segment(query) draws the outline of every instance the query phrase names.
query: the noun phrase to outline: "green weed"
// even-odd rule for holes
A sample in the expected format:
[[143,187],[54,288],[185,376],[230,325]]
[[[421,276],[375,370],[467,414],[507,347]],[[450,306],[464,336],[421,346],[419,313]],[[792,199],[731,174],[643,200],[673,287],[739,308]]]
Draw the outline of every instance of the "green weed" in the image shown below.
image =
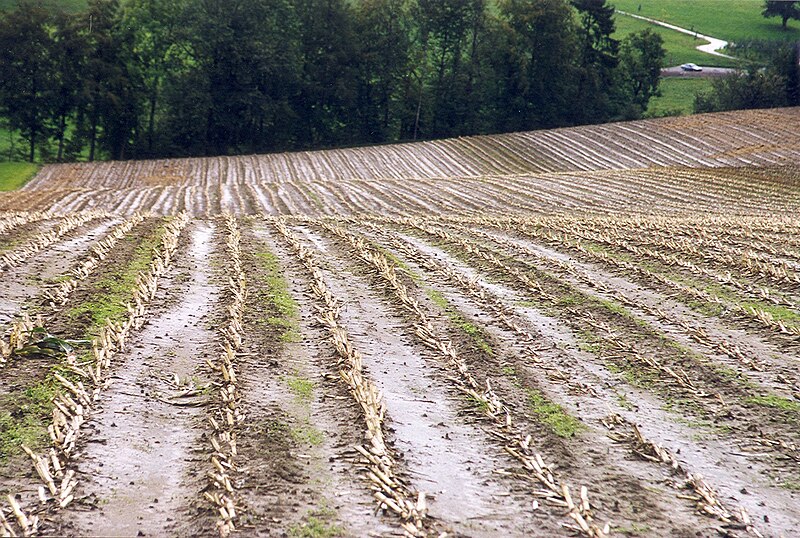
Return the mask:
[[55,378],[49,377],[44,380],[27,388],[21,393],[6,394],[0,401],[0,408],[6,409],[14,408],[13,413],[7,410],[0,412],[0,462],[7,461],[8,457],[23,453],[21,448],[23,444],[34,450],[41,448],[47,444],[48,436],[46,427],[52,413],[53,406],[51,402],[58,392]]
[[303,424],[302,426],[290,428],[290,434],[293,440],[299,444],[307,444],[313,446],[320,446],[324,441],[324,434],[319,430],[310,424]]
[[770,395],[750,397],[745,400],[746,403],[787,411],[796,412],[800,412],[800,402],[776,395],[770,393]]
[[255,254],[266,273],[264,280],[268,291],[265,300],[274,310],[276,315],[266,318],[266,323],[270,326],[282,329],[279,339],[283,342],[297,342],[301,340],[298,322],[299,314],[299,307],[289,292],[288,285],[285,279],[277,257],[269,251],[262,251]]
[[451,322],[470,338],[476,347],[489,355],[494,355],[494,351],[487,340],[487,336],[481,328],[466,320],[462,314],[456,310],[442,294],[436,290],[428,288],[426,292],[431,301],[445,312]]
[[127,313],[127,305],[137,285],[138,273],[147,271],[154,258],[155,250],[160,242],[160,237],[164,229],[163,225],[158,227],[137,246],[132,258],[126,266],[117,269],[96,284],[98,292],[94,298],[68,310],[66,315],[72,319],[87,317],[91,320],[86,330],[86,336],[97,336],[108,320],[117,322],[122,320]]
[[529,408],[538,416],[539,420],[550,428],[558,437],[569,438],[574,436],[586,427],[577,419],[568,414],[561,406],[547,399],[539,390],[530,389],[526,389]]
[[39,167],[36,164],[16,162],[0,162],[0,191],[13,191],[18,189],[27,183],[38,171]]
[[303,402],[308,402],[313,398],[314,384],[311,380],[296,376],[287,376],[286,379],[287,384],[290,390],[297,398],[299,400]]
[[329,538],[337,536],[341,536],[343,532],[341,528],[334,524],[329,523],[314,515],[309,515],[305,522],[293,526],[289,528],[288,533],[292,538]]

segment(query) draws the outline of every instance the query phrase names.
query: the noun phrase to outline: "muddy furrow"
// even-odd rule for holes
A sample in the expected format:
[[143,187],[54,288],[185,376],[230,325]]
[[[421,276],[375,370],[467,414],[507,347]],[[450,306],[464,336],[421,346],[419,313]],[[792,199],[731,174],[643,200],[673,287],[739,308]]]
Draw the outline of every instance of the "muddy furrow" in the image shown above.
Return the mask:
[[0,284],[0,326],[4,326],[21,316],[23,310],[34,314],[46,301],[44,295],[48,287],[68,273],[91,244],[114,224],[113,219],[99,224],[89,223],[64,236],[63,240],[53,245],[21,265],[6,273]]
[[568,281],[582,292],[607,300],[613,300],[631,309],[641,319],[677,339],[684,345],[697,347],[697,351],[736,370],[768,390],[788,391],[788,396],[800,395],[800,378],[795,370],[799,359],[796,353],[786,353],[761,338],[722,328],[712,318],[694,315],[671,298],[654,290],[641,287],[623,278],[612,275],[595,266],[577,261],[568,255],[528,241],[520,240],[499,234],[472,230],[492,241],[510,247],[518,256],[534,261],[539,269],[551,271]]
[[[97,410],[86,425],[95,434],[76,454],[77,476],[82,481],[75,494],[81,499],[80,507],[60,515],[61,528],[81,536],[127,535],[135,536],[194,535],[204,529],[197,520],[189,519],[191,505],[197,500],[201,488],[197,449],[203,432],[199,427],[207,397],[208,381],[203,371],[203,361],[214,349],[215,336],[209,324],[220,291],[211,280],[210,259],[213,229],[209,223],[197,221],[186,231],[190,241],[174,267],[163,279],[161,288],[151,306],[153,314],[143,330],[129,341],[129,350],[118,357],[109,386],[100,397]],[[204,533],[213,529],[213,522],[207,522]]]
[[[502,302],[515,296],[513,291],[490,284],[477,274],[465,274],[443,259],[443,252],[426,254],[427,247],[409,238],[402,238],[370,224],[362,223],[384,248],[389,248],[402,263],[414,281],[447,305],[448,315],[460,319],[479,340],[462,344],[462,348],[474,348],[466,356],[471,368],[482,382],[488,381],[501,398],[516,410],[517,421],[523,420],[550,453],[557,447],[564,452],[558,459],[570,462],[563,470],[570,476],[578,476],[592,484],[594,504],[605,508],[612,519],[612,531],[647,526],[659,535],[671,536],[689,533],[691,528],[712,532],[715,522],[696,518],[693,513],[696,503],[679,500],[676,496],[683,494],[684,488],[677,483],[674,489],[662,486],[664,478],[661,470],[641,461],[632,460],[630,449],[607,438],[604,423],[619,405],[613,397],[601,397],[597,390],[607,384],[590,377],[591,383],[578,381],[579,376],[566,376],[562,366],[553,367],[544,361],[542,355],[561,352],[563,348],[545,345],[548,338],[524,328],[530,321],[519,315],[514,307]],[[684,526],[686,521],[693,521],[693,526]]]
[[[635,385],[627,387],[618,374],[607,371],[601,356],[593,357],[594,350],[583,348],[578,337],[559,320],[550,317],[525,304],[525,296],[474,271],[442,250],[411,237],[398,235],[390,244],[413,265],[418,262],[423,273],[433,271],[468,294],[477,304],[474,311],[467,300],[451,299],[470,314],[476,325],[483,324],[490,333],[502,335],[499,342],[514,341],[517,346],[497,364],[503,375],[495,371],[491,381],[498,392],[512,384],[511,393],[520,385],[539,387],[595,431],[606,431],[632,455],[662,469],[666,479],[655,479],[672,489],[673,503],[685,503],[686,507],[696,506],[701,513],[710,515],[732,534],[739,525],[744,530],[751,525],[748,514],[764,518],[752,527],[778,535],[790,528],[795,517],[790,492],[776,487],[773,481],[776,477],[756,458],[755,462],[747,455],[761,452],[758,447],[743,450],[722,438],[715,439],[709,426],[691,422],[670,412],[647,391]],[[632,425],[637,425],[660,446],[673,447],[679,455],[680,469],[653,456],[651,442],[635,437]],[[669,501],[661,496],[659,504],[667,511],[645,524],[667,536],[675,535]],[[659,472],[631,461],[630,471],[635,477]],[[653,514],[656,506],[646,504],[638,510]],[[618,451],[612,448],[601,451],[609,459]],[[718,490],[718,495],[708,498],[708,484],[712,484],[710,491]],[[598,454],[592,455],[592,442],[588,441],[588,454],[597,459]],[[713,528],[713,519],[697,527]],[[611,504],[625,499],[625,495],[610,499]],[[483,357],[482,362],[492,363],[492,357]],[[595,438],[595,446],[608,443]],[[641,496],[642,501],[653,496],[646,493]],[[688,494],[687,490],[706,493]],[[707,484],[700,475],[707,476]]]
[[339,375],[325,343],[326,335],[313,321],[317,311],[306,295],[307,279],[303,278],[303,268],[282,245],[282,241],[271,228],[257,222],[243,226],[242,259],[248,285],[248,297],[244,312],[242,352],[238,358],[239,399],[247,417],[237,436],[238,478],[236,489],[240,530],[249,535],[274,537],[311,534],[316,528],[335,536],[389,535],[393,531],[386,521],[376,515],[372,498],[359,477],[361,455],[352,448],[362,442],[359,408],[338,380]]
[[[41,530],[47,533],[58,532],[51,526],[50,517],[74,502],[77,484],[75,455],[77,443],[83,439],[86,432],[82,427],[95,405],[108,379],[112,361],[125,347],[126,342],[134,331],[140,329],[148,314],[148,306],[158,289],[159,278],[168,270],[182,230],[189,217],[183,213],[165,226],[159,236],[159,242],[148,266],[137,273],[137,280],[126,305],[127,315],[113,321],[109,318],[92,341],[92,351],[79,354],[69,350],[50,373],[54,380],[52,388],[55,394],[50,401],[52,408],[52,422],[47,428],[51,446],[37,453],[27,447],[23,438],[22,447],[30,457],[41,484],[38,488],[24,478],[15,484],[16,496],[8,495],[10,510],[15,514],[20,533],[29,534]],[[24,511],[35,512],[33,516],[26,515]]]
[[20,227],[31,224],[50,219],[53,217],[51,213],[47,212],[36,211],[34,212],[14,212],[10,214],[3,213],[0,219],[0,235],[6,235]]
[[693,309],[712,310],[722,319],[729,322],[737,321],[739,327],[749,331],[757,330],[772,337],[781,347],[796,346],[797,336],[792,331],[795,327],[787,326],[781,321],[762,309],[751,306],[745,306],[729,301],[696,286],[694,282],[686,284],[670,272],[656,264],[648,266],[619,257],[581,242],[572,240],[561,234],[547,233],[539,233],[532,229],[520,230],[519,226],[513,226],[507,223],[494,222],[486,224],[498,227],[506,232],[514,234],[530,240],[543,241],[557,248],[565,249],[587,260],[600,262],[605,266],[620,270],[662,290],[667,290]]
[[[538,272],[529,265],[515,259],[502,260],[502,255],[438,229],[406,219],[405,223],[420,232],[453,244],[487,265],[501,271],[517,286],[547,307],[555,310],[566,322],[580,330],[590,329],[588,344],[599,344],[610,352],[614,365],[652,384],[654,376],[670,387],[671,394],[687,401],[681,405],[685,412],[709,416],[729,427],[731,435],[750,441],[761,440],[763,436],[786,441],[790,445],[795,444],[797,436],[797,419],[791,402],[779,403],[786,401],[773,394],[764,395],[741,381],[726,375],[724,371],[694,356],[692,352],[674,344],[667,345],[670,339],[650,328],[636,323],[619,305],[593,302],[590,298],[563,283]],[[773,459],[773,464],[781,469],[780,459]],[[793,456],[794,452],[790,449],[786,455]]]
[[0,271],[7,273],[27,260],[42,250],[61,240],[66,235],[89,222],[100,219],[106,219],[111,216],[106,212],[96,210],[68,215],[59,220],[54,227],[37,235],[27,242],[13,247],[12,249],[6,250],[0,258]]
[[57,308],[66,304],[70,295],[78,286],[81,281],[88,278],[112,252],[114,248],[121,240],[125,239],[134,228],[145,220],[144,214],[137,214],[112,228],[108,234],[90,248],[90,253],[67,272],[62,273],[58,279],[46,293],[51,307]]
[[339,360],[337,365],[340,377],[354,401],[360,406],[363,423],[365,429],[364,444],[354,446],[363,458],[363,462],[366,467],[365,483],[370,485],[374,497],[383,511],[391,511],[399,520],[400,527],[410,536],[425,537],[434,524],[427,516],[427,501],[424,492],[414,492],[408,487],[399,467],[396,452],[387,442],[386,410],[379,392],[374,383],[365,375],[362,355],[353,346],[347,331],[340,325],[339,318],[342,305],[328,287],[313,250],[306,248],[288,228],[283,220],[273,219],[272,223],[276,231],[288,245],[294,256],[303,266],[310,279],[310,287],[319,304],[317,318],[328,333]]
[[[756,267],[748,266],[746,271],[734,263],[738,258],[728,259],[729,265],[712,264],[708,260],[713,258],[707,250],[697,251],[691,260],[682,255],[685,251],[672,248],[672,242],[661,241],[650,246],[646,236],[635,242],[629,241],[617,234],[613,236],[607,231],[598,231],[590,227],[578,226],[574,222],[560,223],[548,220],[541,228],[545,232],[556,232],[572,238],[591,242],[621,253],[626,253],[637,258],[651,259],[678,270],[694,278],[698,278],[719,284],[736,293],[755,300],[766,300],[775,304],[797,309],[797,305],[791,293],[797,290],[797,283],[800,278],[784,269],[773,266]],[[792,291],[777,291],[760,284],[754,284],[743,279],[744,275],[751,276],[755,275],[767,280],[768,285],[776,286],[780,289]],[[533,227],[540,227],[534,223]]]

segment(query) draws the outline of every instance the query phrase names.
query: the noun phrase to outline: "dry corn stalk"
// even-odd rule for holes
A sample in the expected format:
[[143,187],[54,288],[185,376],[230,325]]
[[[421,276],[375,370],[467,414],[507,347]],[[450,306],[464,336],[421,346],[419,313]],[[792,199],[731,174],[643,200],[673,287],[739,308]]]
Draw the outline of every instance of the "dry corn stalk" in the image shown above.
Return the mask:
[[52,291],[47,293],[53,307],[61,306],[66,303],[70,295],[77,287],[80,281],[85,280],[100,264],[121,239],[137,225],[146,220],[144,215],[138,213],[115,227],[107,236],[92,247],[89,256],[72,269],[72,278],[62,282]]
[[[132,331],[142,326],[146,312],[146,306],[153,297],[160,277],[171,266],[171,259],[178,245],[178,237],[190,219],[186,213],[181,213],[165,226],[157,249],[148,271],[140,274],[131,301],[128,306],[128,316],[123,321],[114,323],[109,320],[92,344],[94,361],[80,366],[76,363],[74,355],[67,355],[63,364],[90,385],[88,389],[82,380],[70,380],[57,373],[55,377],[62,388],[53,400],[53,422],[47,427],[53,445],[45,455],[35,454],[24,446],[33,461],[35,470],[60,508],[65,508],[74,498],[73,492],[76,485],[75,472],[68,468],[86,415],[93,406],[102,388],[106,370],[110,367],[111,360],[116,353],[124,350],[125,342]],[[46,494],[40,491],[40,497],[47,500]]]
[[213,450],[210,459],[213,468],[208,473],[210,488],[204,495],[216,510],[218,515],[216,527],[220,536],[228,536],[236,530],[235,523],[237,515],[235,507],[232,475],[236,470],[236,442],[237,428],[242,419],[239,408],[236,369],[236,353],[242,345],[242,319],[247,293],[246,279],[241,262],[241,235],[236,218],[229,214],[223,217],[227,231],[226,246],[227,273],[229,278],[228,291],[230,302],[226,308],[226,324],[220,331],[223,342],[223,349],[216,364],[208,362],[212,369],[220,373],[219,405],[214,416],[209,419],[214,433],[210,438]]
[[364,375],[361,355],[354,349],[346,331],[338,323],[340,304],[328,288],[313,252],[305,248],[289,230],[283,219],[271,219],[273,226],[287,242],[295,255],[311,276],[311,288],[323,306],[319,310],[318,321],[328,330],[337,353],[339,373],[353,398],[361,407],[366,427],[365,437],[368,442],[368,446],[356,446],[357,450],[369,464],[368,478],[372,484],[373,494],[382,509],[393,511],[399,518],[406,537],[424,537],[429,535],[426,496],[421,492],[414,494],[396,474],[396,459],[391,449],[386,445],[384,427],[385,408],[379,392],[373,383]]
[[16,248],[10,252],[6,253],[0,257],[0,270],[5,271],[18,265],[46,247],[58,241],[61,237],[88,222],[102,218],[108,218],[109,214],[104,211],[89,211],[65,216],[54,229],[39,234],[27,243]]
[[618,441],[629,443],[634,453],[646,460],[668,466],[674,474],[683,478],[684,482],[683,487],[693,490],[694,495],[691,499],[695,501],[698,512],[715,518],[725,523],[729,523],[733,520],[738,521],[751,533],[759,538],[763,536],[753,525],[743,506],[737,511],[729,510],[723,505],[714,489],[704,479],[700,474],[689,472],[675,457],[668,449],[645,438],[637,426],[628,422],[617,414],[607,424],[622,424],[629,428],[629,434],[613,437]]
[[487,379],[485,390],[471,374],[465,360],[455,351],[451,342],[438,336],[432,324],[419,304],[411,295],[406,287],[397,277],[395,266],[379,251],[370,248],[364,240],[320,220],[310,220],[315,224],[347,242],[357,255],[377,272],[378,277],[383,280],[404,309],[413,315],[416,320],[414,324],[415,334],[424,344],[438,353],[451,369],[455,370],[457,377],[453,378],[458,389],[481,403],[486,415],[508,433],[506,451],[521,463],[546,489],[545,496],[566,507],[569,515],[575,522],[579,531],[592,538],[608,536],[610,527],[607,523],[602,529],[594,523],[594,515],[588,501],[588,493],[585,487],[581,488],[582,496],[586,502],[574,503],[568,486],[556,479],[551,469],[545,465],[540,455],[531,449],[531,437],[522,434],[513,427],[511,413],[490,386]]

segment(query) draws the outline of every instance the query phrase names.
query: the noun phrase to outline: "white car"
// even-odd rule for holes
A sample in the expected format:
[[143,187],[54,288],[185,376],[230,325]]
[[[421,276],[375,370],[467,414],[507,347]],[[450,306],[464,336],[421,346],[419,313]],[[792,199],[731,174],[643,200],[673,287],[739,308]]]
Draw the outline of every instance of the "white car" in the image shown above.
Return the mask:
[[696,71],[698,72],[703,70],[703,68],[693,63],[685,63],[680,66],[682,70],[687,71]]

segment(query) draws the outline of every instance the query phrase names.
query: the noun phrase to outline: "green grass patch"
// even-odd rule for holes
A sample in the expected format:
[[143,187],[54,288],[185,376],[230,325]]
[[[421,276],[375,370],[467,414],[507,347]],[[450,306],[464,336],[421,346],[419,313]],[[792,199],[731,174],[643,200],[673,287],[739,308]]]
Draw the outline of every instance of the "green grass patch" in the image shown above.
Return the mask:
[[[720,283],[701,280],[695,277],[690,277],[679,274],[658,262],[650,261],[638,263],[642,267],[675,282],[701,290],[712,296],[745,309],[749,308],[760,309],[770,314],[777,321],[782,321],[788,324],[795,324],[800,323],[800,314],[783,306],[761,301],[749,299],[744,299],[735,291]],[[683,301],[694,309],[705,314],[716,316],[721,315],[725,309],[724,305],[715,304],[693,299]]]
[[302,426],[290,428],[290,434],[295,443],[308,445],[316,447],[322,444],[325,438],[323,433],[321,431],[310,424],[303,424]]
[[580,329],[575,332],[578,339],[578,348],[585,352],[591,353],[597,355],[608,349],[608,345],[592,331],[588,329]]
[[469,395],[468,397],[473,407],[481,413],[485,413],[489,411],[489,406],[487,402],[481,399],[474,397],[476,396]]
[[627,396],[623,393],[616,393],[616,399],[618,404],[624,409],[631,411],[635,409],[634,405],[628,400]]
[[466,320],[461,313],[454,309],[444,296],[436,290],[428,288],[426,292],[431,301],[443,310],[453,324],[469,337],[477,348],[489,355],[494,355],[494,351],[488,342],[487,337],[483,330],[474,324]]
[[[663,37],[665,53],[664,66],[669,67],[691,62],[699,65],[719,67],[736,67],[740,62],[736,60],[716,56],[697,50],[696,47],[706,44],[707,41],[671,29],[618,13],[615,17],[616,31],[613,37],[617,39],[622,39],[627,35],[649,29]],[[716,37],[713,33],[709,35]]]
[[313,381],[297,376],[290,375],[286,377],[286,382],[290,390],[300,401],[307,402],[312,399],[315,385],[314,385]]
[[633,314],[617,302],[610,300],[598,298],[597,303],[603,308],[613,313],[629,319],[634,319]]
[[329,522],[322,516],[313,514],[308,516],[304,522],[290,527],[288,531],[288,535],[293,538],[331,538],[343,535],[343,530],[335,524]]
[[776,321],[791,322],[800,322],[800,314],[790,309],[780,305],[758,301],[744,301],[739,303],[739,305],[745,308],[751,308],[760,309],[770,314]]
[[39,166],[34,164],[21,162],[0,162],[0,191],[13,191],[18,189],[30,180],[38,172]]
[[747,39],[780,40],[800,40],[800,21],[789,21],[787,30],[782,30],[780,18],[764,18],[761,13],[765,3],[761,0],[613,0],[613,4],[619,10],[663,21],[710,36],[729,41],[741,41]]
[[632,262],[634,258],[629,254],[624,252],[620,252],[613,249],[597,243],[581,239],[580,242],[581,246],[589,252],[608,255],[608,256],[618,260]]
[[750,397],[745,400],[746,403],[792,412],[800,412],[800,402],[776,395],[770,393],[770,395]]
[[[36,3],[52,10],[61,10],[74,13],[75,12],[85,11],[87,8],[87,0],[40,0]],[[20,0],[0,0],[0,10],[4,11],[16,9],[20,3]]]
[[645,536],[649,535],[652,530],[652,528],[646,524],[632,523],[628,526],[624,527],[612,527],[612,532],[629,536]]
[[121,321],[127,313],[127,305],[137,285],[137,278],[140,272],[146,272],[154,258],[155,250],[160,244],[160,239],[164,229],[163,224],[143,239],[141,243],[137,246],[131,259],[126,266],[118,268],[99,281],[96,286],[99,291],[94,298],[68,310],[67,315],[72,319],[79,319],[87,316],[91,321],[85,332],[85,336],[91,337],[98,335],[108,320],[115,322]]
[[666,77],[661,79],[659,86],[661,95],[651,98],[646,113],[647,117],[655,117],[685,115],[691,115],[694,111],[694,103],[696,94],[712,90],[711,80],[706,78],[672,77]]
[[556,299],[555,305],[561,307],[568,307],[580,305],[586,303],[586,298],[584,295],[577,293],[568,293]]
[[580,431],[584,430],[585,426],[577,419],[568,414],[561,406],[549,400],[539,390],[526,388],[528,406],[531,411],[536,414],[539,420],[550,428],[551,431],[560,437],[567,438],[573,437]]
[[780,487],[792,491],[800,491],[800,481],[791,479],[785,479],[777,484]]
[[301,338],[298,321],[299,315],[298,305],[289,292],[288,285],[277,257],[269,251],[262,251],[255,254],[266,274],[264,281],[268,290],[265,299],[273,309],[276,315],[268,317],[262,320],[268,325],[282,331],[279,338],[283,342],[299,342]]
[[49,438],[47,431],[47,425],[51,418],[53,406],[52,401],[58,391],[58,385],[54,377],[50,375],[44,380],[26,388],[21,392],[14,392],[0,398],[0,406],[3,410],[0,414],[0,462],[6,462],[11,457],[22,454],[21,445],[25,445],[35,451],[41,449],[47,445]]

